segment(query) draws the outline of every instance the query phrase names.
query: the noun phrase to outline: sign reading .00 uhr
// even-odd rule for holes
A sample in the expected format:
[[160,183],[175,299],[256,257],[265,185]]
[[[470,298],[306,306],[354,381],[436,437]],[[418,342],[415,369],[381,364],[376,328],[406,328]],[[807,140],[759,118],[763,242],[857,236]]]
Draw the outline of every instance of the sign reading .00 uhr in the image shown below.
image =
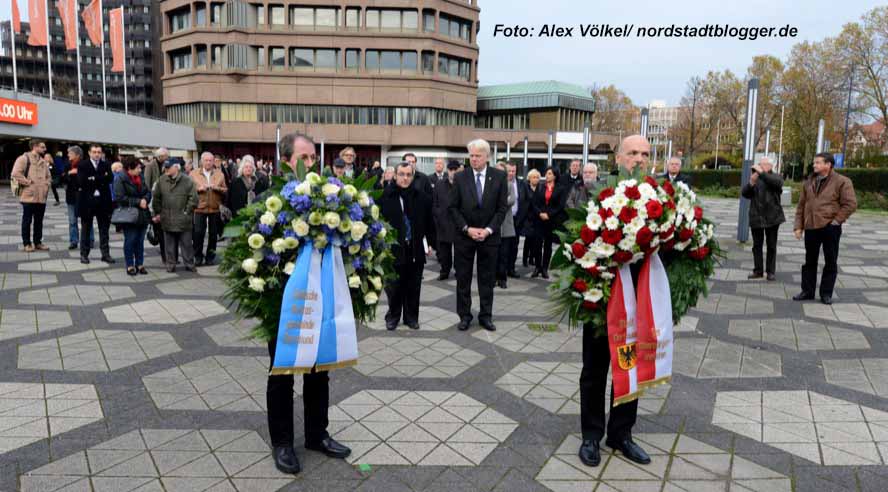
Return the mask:
[[0,122],[33,126],[38,124],[38,114],[37,105],[32,103],[8,99],[0,98]]

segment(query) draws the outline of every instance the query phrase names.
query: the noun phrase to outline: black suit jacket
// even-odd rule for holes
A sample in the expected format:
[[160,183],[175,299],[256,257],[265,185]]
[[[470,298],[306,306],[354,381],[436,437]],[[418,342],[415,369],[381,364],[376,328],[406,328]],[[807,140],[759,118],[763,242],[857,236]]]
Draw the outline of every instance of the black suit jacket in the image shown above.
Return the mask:
[[[423,241],[424,237],[430,248],[435,248],[437,244],[436,233],[433,220],[431,199],[422,192],[416,190],[411,186],[408,192],[404,194],[404,209],[401,205],[401,196],[397,185],[386,187],[380,202],[380,213],[393,228],[398,231],[398,243],[392,246],[392,252],[395,258],[395,265],[402,265],[408,263],[408,258],[419,264],[424,264],[426,257]],[[411,224],[411,237],[408,245],[404,220],[404,210]]]
[[539,224],[543,231],[551,231],[556,229],[562,225],[567,219],[567,214],[565,208],[567,195],[571,189],[557,183],[547,205],[545,197],[546,188],[545,184],[541,182],[537,189],[533,199],[534,206],[533,208],[538,217],[538,213],[547,213],[549,217],[549,221],[543,221],[539,219]]
[[436,187],[439,181],[446,179],[447,171],[443,171],[443,178],[439,178],[437,174],[433,173],[429,175],[429,179],[432,186],[434,188]]
[[[100,161],[95,168],[91,160],[86,159],[78,163],[78,169],[77,178],[79,190],[78,201],[79,214],[83,217],[103,213],[110,214],[112,209],[112,203],[110,186],[113,180],[110,164],[106,161]],[[97,190],[99,195],[95,196]]]
[[455,227],[449,211],[449,205],[450,195],[453,185],[446,179],[440,179],[434,188],[432,204],[438,242],[453,243],[455,234]]
[[466,227],[489,228],[494,232],[483,242],[490,245],[498,245],[501,240],[501,226],[508,209],[508,196],[507,177],[504,171],[488,166],[486,172],[486,177],[482,197],[482,204],[478,204],[475,186],[475,170],[469,167],[456,174],[450,196],[449,210],[456,229],[456,237],[470,240],[463,231]]
[[[674,182],[682,182],[691,187],[692,180],[689,175],[685,174],[686,173],[678,172],[680,173],[673,179],[669,181]],[[669,176],[667,172],[658,176],[659,180],[669,180]]]
[[559,177],[557,181],[558,184],[568,189],[572,188],[572,187],[583,183],[582,169],[575,178],[571,178],[569,171]]
[[432,194],[432,190],[433,188],[429,176],[417,170],[415,174],[412,186],[415,189],[422,192],[431,200]]
[[[529,192],[529,188],[524,181],[518,180],[516,180],[518,195],[518,208],[516,213],[513,218],[516,234],[520,234],[523,229],[530,209],[532,198]],[[509,211],[511,214],[511,209]]]

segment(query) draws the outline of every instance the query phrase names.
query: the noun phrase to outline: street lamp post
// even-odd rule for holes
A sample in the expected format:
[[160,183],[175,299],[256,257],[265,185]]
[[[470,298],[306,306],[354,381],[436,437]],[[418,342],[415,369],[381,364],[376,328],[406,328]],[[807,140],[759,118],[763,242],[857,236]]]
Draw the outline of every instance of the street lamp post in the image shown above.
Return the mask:
[[843,166],[848,161],[846,153],[847,140],[848,132],[849,120],[851,108],[851,100],[853,84],[853,77],[854,69],[853,64],[849,75],[848,96],[847,100],[846,115],[845,119],[843,139],[842,150],[842,158]]
[[[756,122],[757,114],[757,98],[759,87],[759,78],[751,78],[748,84],[748,89],[744,149],[744,158],[741,177],[741,183],[745,183],[749,181],[754,157],[755,147]],[[750,206],[750,201],[741,196],[739,206],[738,217],[737,240],[742,243],[747,242],[749,237],[749,220],[748,213]]]
[[715,164],[714,162],[715,169],[718,169],[718,155],[719,151],[720,133],[720,116],[717,120],[717,132],[715,150]]
[[784,117],[785,109],[785,105],[781,105],[781,118],[779,139],[779,143],[778,156],[777,161],[778,173],[782,173],[783,134]]
[[648,133],[648,120],[649,112],[648,108],[643,108],[641,111],[641,116],[640,135],[647,139]]

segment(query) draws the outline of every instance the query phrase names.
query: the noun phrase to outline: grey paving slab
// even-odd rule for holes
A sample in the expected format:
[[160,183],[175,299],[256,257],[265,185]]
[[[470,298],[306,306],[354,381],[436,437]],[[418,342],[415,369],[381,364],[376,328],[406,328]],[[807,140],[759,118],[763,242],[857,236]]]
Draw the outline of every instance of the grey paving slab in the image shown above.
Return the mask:
[[160,331],[88,330],[88,331],[48,340],[19,346],[18,366],[22,369],[107,372],[130,366],[151,359],[168,355],[182,350],[169,333]]

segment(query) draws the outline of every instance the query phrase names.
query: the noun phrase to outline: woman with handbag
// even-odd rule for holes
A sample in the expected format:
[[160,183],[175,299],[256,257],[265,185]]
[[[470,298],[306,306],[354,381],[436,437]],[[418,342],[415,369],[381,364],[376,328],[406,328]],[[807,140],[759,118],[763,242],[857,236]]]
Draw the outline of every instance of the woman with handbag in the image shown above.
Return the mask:
[[131,275],[144,274],[148,273],[143,265],[144,255],[144,242],[147,229],[150,219],[148,204],[151,199],[151,192],[143,182],[141,174],[142,169],[140,161],[134,157],[126,157],[123,163],[124,172],[114,182],[114,194],[117,207],[112,214],[112,223],[122,227],[124,235],[124,254],[127,274]]

